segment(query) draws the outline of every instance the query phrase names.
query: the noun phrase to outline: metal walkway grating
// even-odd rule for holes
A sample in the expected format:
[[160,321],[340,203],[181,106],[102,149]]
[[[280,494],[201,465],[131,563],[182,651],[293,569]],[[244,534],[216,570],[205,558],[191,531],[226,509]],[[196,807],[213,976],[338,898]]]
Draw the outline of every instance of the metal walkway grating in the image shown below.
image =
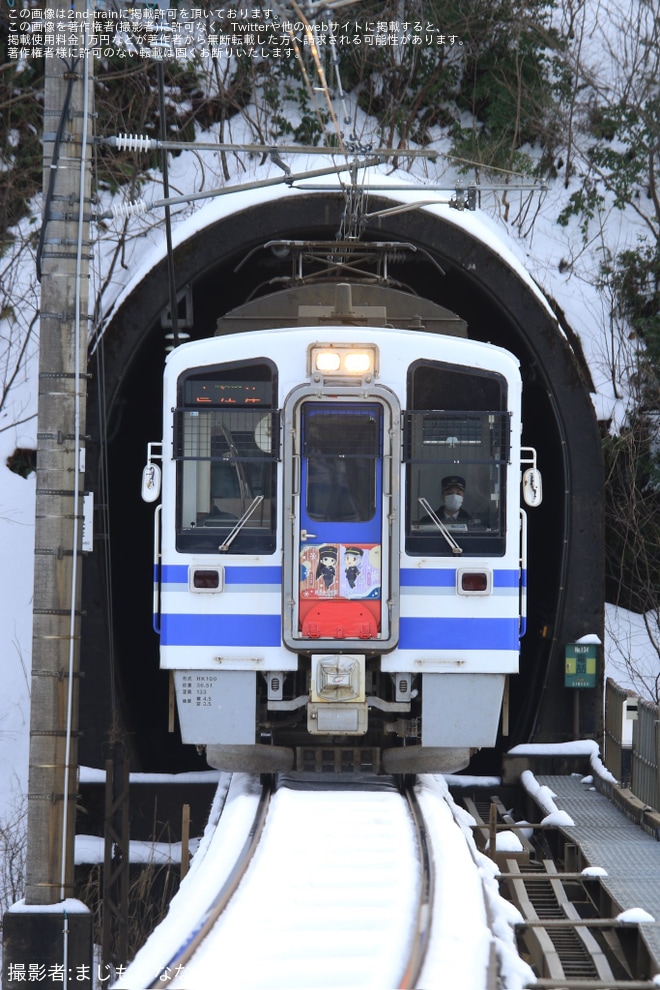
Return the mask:
[[654,918],[656,922],[640,924],[641,936],[657,966],[656,972],[660,973],[660,842],[626,817],[607,797],[588,784],[582,783],[580,776],[563,776],[537,775],[537,781],[555,793],[555,805],[569,814],[576,825],[562,827],[562,831],[569,841],[578,845],[584,866],[602,867],[608,874],[602,878],[603,886],[614,903],[623,911],[640,907]]

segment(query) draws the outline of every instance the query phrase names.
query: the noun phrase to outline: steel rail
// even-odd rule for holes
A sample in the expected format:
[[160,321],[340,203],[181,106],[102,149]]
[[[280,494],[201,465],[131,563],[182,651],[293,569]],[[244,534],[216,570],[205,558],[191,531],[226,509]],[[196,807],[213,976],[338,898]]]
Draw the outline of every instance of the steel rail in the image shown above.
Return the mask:
[[225,882],[194,928],[187,936],[185,941],[179,946],[163,968],[148,985],[146,990],[155,990],[163,987],[174,980],[178,974],[194,955],[219,918],[237,889],[252,859],[264,828],[274,787],[274,775],[265,775],[262,784],[262,791],[254,818],[246,839],[235,864]]
[[[177,980],[184,968],[191,960],[224,911],[247,871],[264,829],[275,784],[275,777],[269,774],[264,784],[252,825],[234,867],[220,890],[194,927],[172,954],[168,961],[146,986],[145,990],[154,990]],[[416,839],[420,864],[420,881],[412,934],[406,959],[402,964],[402,973],[396,985],[399,990],[412,990],[418,983],[430,940],[435,877],[429,837],[423,815],[414,790],[414,781],[406,781],[401,789],[402,799],[406,801]]]
[[421,870],[420,889],[415,928],[408,958],[400,980],[397,985],[398,990],[410,990],[416,986],[421,972],[430,940],[435,882],[435,874],[428,834],[422,812],[414,790],[414,781],[405,781],[402,791],[407,802],[414,826],[419,850]]

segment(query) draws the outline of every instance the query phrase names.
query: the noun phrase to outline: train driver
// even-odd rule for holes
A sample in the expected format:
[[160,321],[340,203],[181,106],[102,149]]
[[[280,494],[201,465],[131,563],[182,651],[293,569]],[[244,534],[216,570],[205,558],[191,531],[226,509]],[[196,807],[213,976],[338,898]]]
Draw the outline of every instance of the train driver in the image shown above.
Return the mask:
[[[466,524],[473,518],[463,507],[466,485],[465,479],[457,475],[451,475],[443,478],[441,483],[442,491],[442,505],[437,509],[437,514],[441,521],[448,524],[461,523]],[[430,521],[429,516],[421,520],[422,524]]]
[[442,499],[443,503],[438,512],[439,517],[444,521],[454,522],[471,520],[471,516],[463,507],[466,485],[464,478],[457,475],[451,475],[442,479]]

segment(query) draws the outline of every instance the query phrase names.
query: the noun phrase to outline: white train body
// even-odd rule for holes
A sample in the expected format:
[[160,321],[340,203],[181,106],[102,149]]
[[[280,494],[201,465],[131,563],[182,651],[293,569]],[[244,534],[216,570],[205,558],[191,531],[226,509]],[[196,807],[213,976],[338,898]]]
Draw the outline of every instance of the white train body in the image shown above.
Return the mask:
[[[165,367],[162,505],[158,511],[155,623],[161,640],[161,668],[172,672],[183,742],[206,747],[208,762],[221,768],[257,770],[362,767],[390,772],[449,771],[465,766],[474,750],[495,745],[507,678],[517,672],[525,602],[524,516],[520,506],[521,383],[517,359],[503,349],[458,337],[381,327],[330,325],[238,333],[184,344],[170,354]],[[443,508],[443,479],[452,479],[464,506],[453,516]]]

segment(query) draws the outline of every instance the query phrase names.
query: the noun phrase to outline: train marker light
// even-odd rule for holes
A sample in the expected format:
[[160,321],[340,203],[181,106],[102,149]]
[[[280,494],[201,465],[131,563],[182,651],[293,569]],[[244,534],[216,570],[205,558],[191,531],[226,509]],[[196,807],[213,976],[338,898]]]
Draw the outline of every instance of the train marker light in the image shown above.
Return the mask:
[[481,595],[483,596],[492,594],[492,572],[488,569],[475,569],[459,568],[457,571],[457,593],[465,595]]
[[189,572],[189,587],[191,591],[198,592],[218,592],[223,590],[224,582],[224,571],[222,567],[204,568],[192,566]]

